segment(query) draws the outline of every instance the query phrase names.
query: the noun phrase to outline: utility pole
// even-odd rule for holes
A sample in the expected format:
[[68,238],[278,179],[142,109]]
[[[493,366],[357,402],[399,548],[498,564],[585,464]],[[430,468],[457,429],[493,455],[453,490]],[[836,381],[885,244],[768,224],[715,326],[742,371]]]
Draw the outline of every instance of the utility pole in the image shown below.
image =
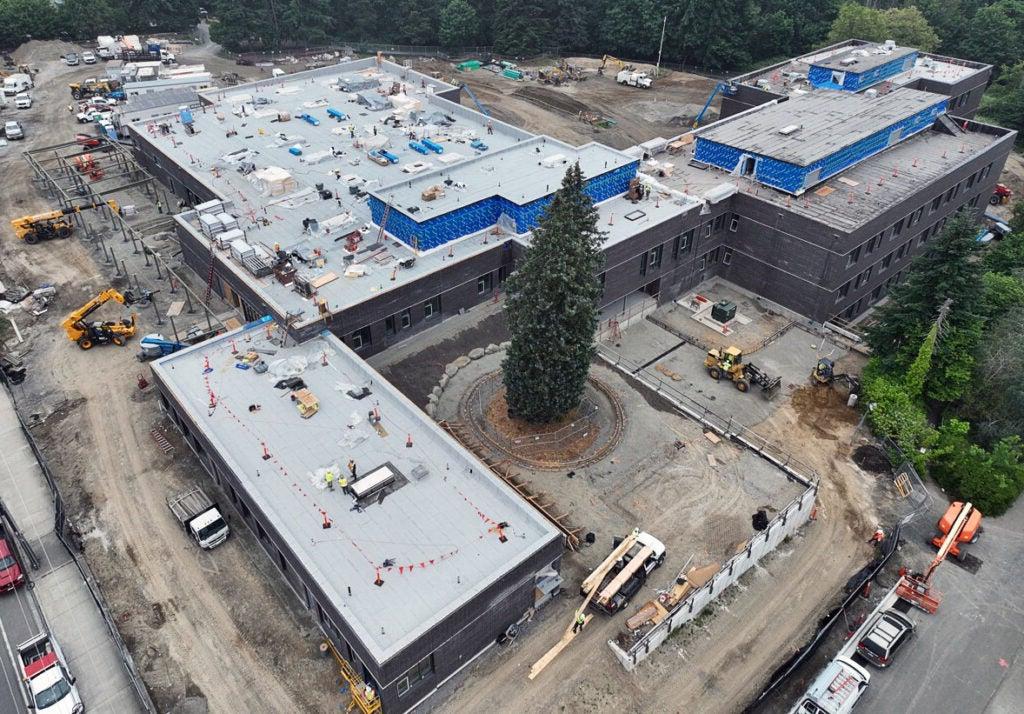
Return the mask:
[[660,65],[667,21],[667,14],[663,18],[663,24],[659,46],[658,56],[655,73],[655,77],[660,77]]

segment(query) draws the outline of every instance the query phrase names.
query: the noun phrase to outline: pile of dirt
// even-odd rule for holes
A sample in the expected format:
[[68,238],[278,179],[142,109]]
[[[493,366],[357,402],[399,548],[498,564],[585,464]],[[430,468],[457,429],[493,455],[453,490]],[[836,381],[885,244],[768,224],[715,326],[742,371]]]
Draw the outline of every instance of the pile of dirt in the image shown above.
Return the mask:
[[859,447],[852,453],[852,460],[862,469],[873,473],[886,474],[891,472],[892,465],[888,457],[882,449],[874,445],[867,444]]
[[12,55],[17,62],[31,64],[58,59],[63,55],[72,52],[77,52],[81,50],[77,45],[67,42],[55,40],[31,40],[18,47]]
[[583,112],[591,112],[591,107],[564,94],[540,86],[530,85],[525,85],[513,91],[513,95],[539,105],[575,116]]
[[846,395],[834,389],[813,385],[800,387],[792,392],[791,403],[801,422],[812,428],[822,438],[829,440],[837,440],[836,431],[839,426],[856,424],[859,419],[857,411],[846,404]]

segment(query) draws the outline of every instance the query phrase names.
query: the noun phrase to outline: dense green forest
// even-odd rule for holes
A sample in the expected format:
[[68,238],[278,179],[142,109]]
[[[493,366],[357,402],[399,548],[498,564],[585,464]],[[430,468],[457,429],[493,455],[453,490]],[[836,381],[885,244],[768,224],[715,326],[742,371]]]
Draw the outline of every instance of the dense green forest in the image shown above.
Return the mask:
[[515,56],[533,55],[556,46],[563,53],[611,54],[637,60],[656,58],[663,24],[665,28],[664,60],[714,70],[735,71],[801,53],[834,39],[855,36],[871,40],[895,39],[899,43],[1003,66],[1016,63],[1024,52],[1024,0],[954,0],[870,1],[860,4],[831,0],[641,0],[627,5],[609,0],[578,0],[568,3],[549,0],[399,0],[388,4],[365,0],[210,0],[62,0],[0,0],[0,46],[11,48],[30,38],[85,38],[118,32],[150,32],[185,29],[196,21],[201,3],[211,13],[213,38],[232,50],[271,50],[324,45],[340,40],[458,47],[491,46],[498,53]]

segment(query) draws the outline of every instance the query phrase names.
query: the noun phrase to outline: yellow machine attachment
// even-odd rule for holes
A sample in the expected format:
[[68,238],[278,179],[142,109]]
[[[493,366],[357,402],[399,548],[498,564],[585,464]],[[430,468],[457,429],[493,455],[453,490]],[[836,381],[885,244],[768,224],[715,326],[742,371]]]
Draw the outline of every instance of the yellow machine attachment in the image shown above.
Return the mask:
[[764,370],[751,363],[744,363],[742,350],[735,346],[730,346],[723,349],[710,349],[704,363],[710,377],[716,380],[726,378],[734,382],[737,389],[742,392],[747,392],[752,382],[760,387],[765,397],[770,399],[777,393],[781,386],[781,377],[769,377]]
[[91,349],[94,345],[111,343],[122,347],[128,339],[136,334],[136,316],[133,312],[130,318],[113,321],[95,321],[89,322],[85,319],[93,312],[107,302],[113,300],[123,305],[129,304],[124,295],[112,288],[101,293],[84,305],[67,316],[61,324],[69,340],[76,342],[81,349],[86,350]]
[[119,212],[119,207],[116,201],[112,200],[79,206],[75,206],[34,215],[20,217],[11,221],[11,225],[17,237],[29,244],[36,244],[43,240],[58,238],[68,238],[74,231],[74,225],[67,216],[85,211],[107,206],[114,212]]

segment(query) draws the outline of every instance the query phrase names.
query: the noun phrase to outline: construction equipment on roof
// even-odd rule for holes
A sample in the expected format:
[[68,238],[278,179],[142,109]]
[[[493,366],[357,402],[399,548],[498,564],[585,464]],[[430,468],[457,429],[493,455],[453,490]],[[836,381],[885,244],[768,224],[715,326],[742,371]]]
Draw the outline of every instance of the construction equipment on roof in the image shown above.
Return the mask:
[[134,336],[136,329],[136,316],[133,312],[129,318],[112,321],[85,321],[88,316],[108,301],[113,300],[123,305],[131,304],[121,293],[112,288],[102,292],[78,309],[68,315],[61,324],[69,340],[76,342],[81,349],[87,350],[98,344],[114,344],[122,347],[128,338]]
[[40,214],[25,216],[12,220],[11,224],[17,237],[29,244],[35,244],[43,240],[55,238],[68,238],[74,231],[74,224],[65,217],[70,215],[107,206],[116,213],[120,210],[117,202],[113,200],[78,206],[73,206]]
[[[531,666],[528,677],[531,681],[537,676],[568,646],[593,618],[592,614],[586,612],[588,606],[607,576],[621,559],[637,542],[641,534],[640,529],[635,529],[625,537],[590,575],[581,583],[581,591],[586,593],[584,601],[574,612],[572,621],[556,644]],[[582,617],[582,624],[577,624]]]
[[295,402],[298,412],[302,418],[307,419],[313,416],[319,409],[319,404],[318,400],[308,388],[302,388],[292,392],[290,396],[291,400]]
[[704,364],[711,378],[717,381],[724,377],[733,381],[737,389],[742,392],[747,392],[752,382],[761,387],[762,393],[766,399],[772,399],[781,387],[781,377],[769,377],[766,372],[752,363],[744,363],[742,350],[735,346],[730,346],[723,349],[712,349],[708,351]]
[[902,576],[896,588],[896,595],[929,614],[935,614],[941,601],[941,594],[933,590],[931,582],[936,570],[959,542],[966,542],[980,532],[981,514],[968,502],[954,502],[940,521],[940,530],[944,521],[948,523],[948,529],[941,541],[938,552],[924,573],[910,573]]
[[832,385],[836,383],[844,383],[852,394],[860,390],[860,382],[858,376],[845,373],[836,373],[834,361],[824,357],[819,359],[811,374],[811,379],[815,384],[828,385]]

